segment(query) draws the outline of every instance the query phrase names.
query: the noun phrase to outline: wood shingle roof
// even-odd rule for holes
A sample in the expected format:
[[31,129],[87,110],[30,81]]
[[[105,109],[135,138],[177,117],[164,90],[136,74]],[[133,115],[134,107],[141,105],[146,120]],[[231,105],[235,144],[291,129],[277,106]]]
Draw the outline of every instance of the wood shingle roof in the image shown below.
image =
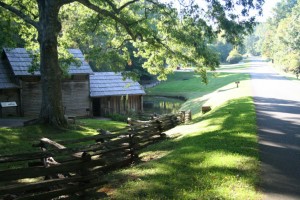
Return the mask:
[[127,78],[126,80],[123,80],[121,73],[109,72],[97,72],[92,75],[90,75],[90,96],[92,97],[113,96],[134,95],[143,95],[146,93],[145,92],[142,87],[139,83]]
[[[32,63],[32,59],[29,53],[23,48],[4,48],[4,51],[12,68],[15,75],[18,76],[33,76],[31,75],[39,76],[41,72],[37,71],[33,73],[28,72],[28,69],[31,67]],[[93,72],[89,65],[84,59],[84,57],[82,53],[79,49],[68,49],[68,50],[74,57],[79,59],[81,61],[81,65],[80,66],[76,66],[75,64],[69,66],[69,74],[89,74],[93,73]]]
[[0,89],[10,89],[19,88],[19,86],[15,83],[13,78],[13,74],[7,65],[6,66],[4,62],[1,58],[0,60]]

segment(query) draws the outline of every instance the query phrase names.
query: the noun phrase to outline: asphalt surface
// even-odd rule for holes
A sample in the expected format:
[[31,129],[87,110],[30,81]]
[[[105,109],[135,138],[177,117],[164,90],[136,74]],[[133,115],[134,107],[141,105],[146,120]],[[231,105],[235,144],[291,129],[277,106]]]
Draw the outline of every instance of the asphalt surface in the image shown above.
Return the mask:
[[260,189],[264,195],[263,200],[300,200],[300,81],[291,81],[282,76],[278,75],[269,65],[258,60],[253,60],[252,67],[248,69],[252,78],[253,94],[257,115],[257,120],[259,139],[259,145],[261,165],[261,182]]

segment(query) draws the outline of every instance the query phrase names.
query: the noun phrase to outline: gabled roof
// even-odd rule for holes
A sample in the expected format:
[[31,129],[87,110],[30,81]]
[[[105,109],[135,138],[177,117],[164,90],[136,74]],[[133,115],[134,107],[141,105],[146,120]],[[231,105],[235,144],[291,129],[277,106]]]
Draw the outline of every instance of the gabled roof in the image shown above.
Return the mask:
[[[34,75],[39,76],[40,72],[36,70],[33,74],[28,72],[28,70],[32,64],[32,58],[31,58],[29,53],[23,48],[4,48],[4,51],[12,68],[15,75],[18,76],[30,76]],[[84,57],[82,53],[79,49],[68,49],[69,52],[76,58],[80,59],[81,63],[82,62],[80,66],[73,65],[71,64],[69,68],[69,74],[89,74],[93,73],[89,65],[84,59]]]
[[113,96],[134,95],[143,95],[146,93],[145,92],[140,84],[130,79],[123,80],[123,76],[119,73],[109,72],[98,72],[91,75],[90,76],[90,96],[92,97]]
[[5,65],[4,61],[0,58],[0,89],[10,89],[19,88],[19,87],[13,80],[13,73],[7,68],[10,68],[6,65]]

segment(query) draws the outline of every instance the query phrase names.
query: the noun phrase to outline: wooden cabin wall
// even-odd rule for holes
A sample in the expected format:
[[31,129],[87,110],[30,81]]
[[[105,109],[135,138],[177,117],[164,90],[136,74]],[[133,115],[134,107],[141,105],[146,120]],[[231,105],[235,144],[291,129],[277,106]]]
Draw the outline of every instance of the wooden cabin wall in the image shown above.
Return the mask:
[[107,116],[110,114],[116,114],[116,113],[120,114],[124,114],[130,112],[138,112],[142,111],[142,96],[140,95],[132,95],[127,97],[125,96],[113,96],[103,97],[99,97],[100,109],[100,115],[103,116]]
[[90,105],[89,90],[89,84],[88,79],[84,80],[79,80],[73,81],[75,80],[69,81],[64,81],[62,84],[63,104],[65,108],[65,114],[67,115],[80,116],[85,116],[89,115],[87,109],[89,110]]
[[[64,80],[62,83],[62,94],[63,104],[65,108],[65,114],[75,116],[84,116],[88,115],[87,110],[90,106],[89,91],[89,86],[88,79],[83,80]],[[22,101],[24,116],[29,116],[36,117],[39,115],[42,99],[42,94],[41,83],[39,80],[31,79],[27,79],[26,82],[23,78],[22,85]]]
[[131,95],[133,96],[129,96],[128,99],[128,109],[129,111],[138,112],[142,111],[141,100],[141,95]]
[[15,107],[10,107],[2,108],[1,113],[2,111],[2,117],[13,116],[20,116],[20,107],[19,90],[17,89],[0,89],[0,102],[16,102],[18,106],[17,108]]
[[107,97],[101,97],[100,100],[100,115],[102,116],[106,116],[110,114],[116,113],[120,113],[122,112],[120,102],[122,97],[120,96],[109,96]]
[[21,82],[21,87],[22,87],[21,91],[21,95],[22,103],[23,113],[25,117],[29,116],[30,117],[38,117],[39,113],[40,113],[42,98],[42,94],[41,83],[39,79],[37,78],[31,78],[33,79],[27,78],[23,78]]

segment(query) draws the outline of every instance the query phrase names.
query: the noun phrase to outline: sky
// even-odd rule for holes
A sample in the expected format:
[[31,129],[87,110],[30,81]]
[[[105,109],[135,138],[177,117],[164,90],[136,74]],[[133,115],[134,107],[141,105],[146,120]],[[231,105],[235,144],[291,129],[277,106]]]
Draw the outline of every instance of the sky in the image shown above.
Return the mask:
[[[281,0],[265,0],[265,2],[263,8],[263,16],[261,17],[257,17],[257,20],[261,22],[263,22],[267,20],[267,18],[271,17],[272,15],[272,10],[278,2],[283,1]],[[171,2],[175,4],[175,7],[179,7],[178,3],[177,1],[167,0],[160,0],[163,2],[169,2],[167,3]],[[196,0],[195,2],[203,4],[204,3],[203,0]],[[185,2],[189,2],[189,0],[184,0]]]
[[259,19],[257,20],[262,21],[266,21],[267,18],[272,16],[272,10],[278,2],[282,1],[280,0],[265,0],[265,3],[263,7],[263,17],[259,17]]

